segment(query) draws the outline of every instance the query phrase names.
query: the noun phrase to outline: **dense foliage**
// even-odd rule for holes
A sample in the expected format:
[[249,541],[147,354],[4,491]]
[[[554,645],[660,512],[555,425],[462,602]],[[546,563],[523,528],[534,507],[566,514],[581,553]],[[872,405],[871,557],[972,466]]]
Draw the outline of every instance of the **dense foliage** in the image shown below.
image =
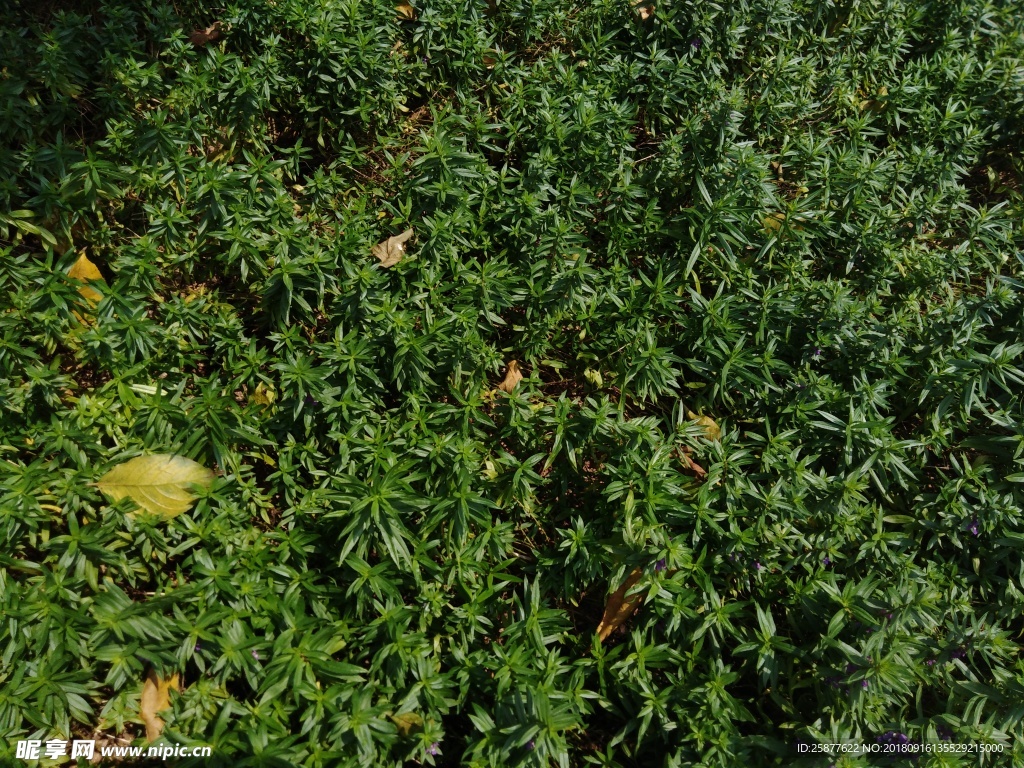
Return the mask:
[[[1024,760],[1024,199],[1024,17],[1010,0],[713,0],[634,4],[626,0],[423,0],[410,7],[342,0],[244,0],[221,8],[146,0],[7,1],[0,30],[0,740],[121,734],[144,743],[138,703],[147,669],[183,675],[163,739],[213,745],[216,766],[654,766],[795,764],[798,742],[952,742],[1003,745],[1003,754],[923,755],[917,766],[994,765]],[[218,477],[190,511],[166,521],[107,498],[92,484],[113,466],[141,453],[180,454],[215,470]],[[609,595],[639,567],[643,605],[603,643],[594,634]],[[410,226],[415,232],[399,264],[382,269],[370,247]],[[67,274],[83,252],[104,275],[88,289]],[[806,765],[877,765],[882,757],[807,755]],[[496,388],[514,359],[526,377],[509,394]]]

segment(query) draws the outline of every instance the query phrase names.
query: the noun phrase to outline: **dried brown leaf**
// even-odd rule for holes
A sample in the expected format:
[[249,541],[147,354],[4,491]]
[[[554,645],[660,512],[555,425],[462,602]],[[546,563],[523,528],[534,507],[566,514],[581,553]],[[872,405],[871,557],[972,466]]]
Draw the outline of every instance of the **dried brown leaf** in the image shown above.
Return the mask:
[[218,21],[204,29],[195,29],[189,36],[190,41],[197,47],[201,47],[220,38],[220,31],[222,24]]
[[395,9],[397,14],[397,18],[401,21],[406,20],[413,20],[415,17],[415,9],[407,3],[397,4]]
[[684,447],[679,453],[684,468],[694,472],[697,477],[703,479],[707,474],[706,470],[691,459],[689,449]]
[[640,568],[635,568],[623,584],[609,596],[602,618],[597,629],[599,642],[602,642],[631,616],[643,601],[642,593],[627,595],[630,589],[635,586],[642,576],[643,572]]
[[377,258],[381,266],[385,268],[393,266],[403,259],[405,251],[405,242],[409,240],[413,234],[413,229],[409,228],[400,234],[389,238],[373,246],[372,251],[373,255]]
[[146,736],[148,741],[152,742],[159,738],[164,726],[163,720],[156,715],[160,712],[170,707],[169,690],[179,690],[179,674],[174,674],[169,677],[161,677],[151,668],[145,681],[140,701],[140,715],[146,725]]
[[508,393],[512,393],[518,384],[524,378],[520,371],[518,362],[515,360],[510,360],[507,366],[507,372],[503,381],[498,385],[498,389]]

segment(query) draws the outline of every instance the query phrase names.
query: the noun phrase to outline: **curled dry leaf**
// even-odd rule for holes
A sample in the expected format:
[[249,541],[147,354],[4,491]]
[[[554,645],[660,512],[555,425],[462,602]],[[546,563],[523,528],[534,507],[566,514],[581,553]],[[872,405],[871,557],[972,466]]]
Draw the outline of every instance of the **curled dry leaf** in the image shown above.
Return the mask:
[[218,21],[204,29],[195,29],[189,36],[190,41],[197,47],[201,47],[220,38],[221,21]]
[[684,469],[691,471],[699,478],[702,479],[707,476],[707,471],[690,457],[690,452],[689,448],[684,447],[679,453],[680,458],[683,465]]
[[395,265],[403,258],[405,251],[405,243],[413,236],[413,229],[409,228],[400,234],[389,238],[373,246],[372,251],[373,255],[377,258],[381,266],[387,268]]
[[128,496],[140,507],[152,513],[169,519],[187,510],[196,499],[191,489],[193,485],[209,487],[214,477],[212,472],[188,458],[171,455],[149,455],[137,457],[115,467],[104,475],[96,484],[99,489],[116,501]]
[[507,366],[507,372],[503,381],[498,385],[498,389],[508,393],[512,393],[518,384],[524,378],[520,371],[518,362],[515,360],[510,360]]
[[654,4],[652,3],[645,2],[645,0],[633,0],[633,8],[642,21],[646,21],[654,15]]
[[599,642],[602,642],[631,616],[643,601],[642,593],[627,595],[640,579],[643,573],[640,568],[635,568],[623,584],[609,596],[602,618],[597,629]]
[[415,9],[410,5],[406,3],[402,3],[395,7],[398,21],[411,20],[415,19]]
[[160,677],[154,670],[150,669],[147,675],[140,700],[140,715],[146,725],[146,737],[149,742],[153,742],[161,735],[164,725],[163,720],[156,715],[159,712],[170,707],[169,690],[179,690],[179,674],[174,674],[169,677]]

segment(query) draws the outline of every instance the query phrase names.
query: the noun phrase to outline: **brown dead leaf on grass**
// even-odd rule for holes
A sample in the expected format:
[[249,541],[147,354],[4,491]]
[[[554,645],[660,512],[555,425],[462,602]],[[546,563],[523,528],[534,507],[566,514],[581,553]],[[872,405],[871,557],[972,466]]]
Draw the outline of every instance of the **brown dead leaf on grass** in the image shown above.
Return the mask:
[[161,735],[164,725],[163,720],[156,714],[170,707],[170,701],[169,694],[170,690],[179,690],[179,677],[176,673],[168,677],[161,677],[151,668],[145,681],[140,701],[140,715],[146,725],[146,737],[149,742],[153,742]]
[[510,360],[507,366],[507,372],[503,381],[498,385],[498,389],[508,393],[512,393],[518,384],[524,378],[520,371],[518,362],[515,360]]
[[627,595],[630,589],[635,586],[642,576],[643,572],[641,568],[635,568],[621,586],[609,596],[602,618],[597,629],[599,642],[603,642],[609,636],[630,617],[643,601],[642,593]]
[[387,268],[393,266],[401,261],[405,252],[405,242],[409,240],[413,234],[413,229],[409,228],[400,234],[389,238],[377,244],[372,247],[372,253],[378,260],[381,267]]
[[707,477],[707,471],[690,457],[691,450],[685,447],[679,451],[679,456],[685,470],[691,471],[700,479]]
[[218,21],[203,29],[195,29],[189,36],[190,41],[197,47],[202,47],[211,42],[218,40],[221,36],[221,31],[222,23]]
[[648,3],[643,0],[635,0],[632,4],[634,10],[642,21],[648,21],[654,14],[655,8],[653,3]]

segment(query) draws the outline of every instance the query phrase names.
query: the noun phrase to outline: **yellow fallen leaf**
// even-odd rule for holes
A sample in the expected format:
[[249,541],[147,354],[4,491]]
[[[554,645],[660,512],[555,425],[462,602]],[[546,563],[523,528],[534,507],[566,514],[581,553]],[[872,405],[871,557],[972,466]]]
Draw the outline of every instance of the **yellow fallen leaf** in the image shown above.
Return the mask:
[[373,255],[377,258],[381,266],[385,268],[393,266],[399,262],[403,258],[405,250],[405,242],[411,238],[413,234],[413,229],[409,228],[400,234],[389,238],[373,246],[372,251]]
[[96,487],[116,501],[128,496],[140,507],[152,513],[169,519],[187,510],[196,499],[192,491],[193,484],[209,488],[214,476],[210,470],[187,458],[173,455],[149,455],[134,458],[113,468],[97,481]]
[[86,256],[85,251],[82,251],[78,259],[68,272],[68,277],[81,281],[86,284],[79,287],[79,293],[90,303],[94,305],[101,300],[102,294],[87,283],[93,281],[104,282],[104,279],[97,266]]
[[164,725],[163,720],[158,717],[157,713],[170,707],[169,690],[179,690],[179,677],[176,673],[168,677],[158,676],[154,670],[150,669],[145,681],[140,701],[140,715],[146,725],[146,737],[149,742],[153,742],[161,735]]
[[698,416],[691,411],[687,411],[687,417],[703,427],[705,431],[705,437],[710,441],[716,441],[720,439],[721,430],[715,421],[710,416]]
[[415,17],[415,10],[410,4],[403,3],[396,6],[395,10],[396,10],[398,20],[413,20]]
[[423,726],[423,719],[416,713],[409,712],[396,715],[388,715],[395,724],[401,737],[405,738],[421,730]]
[[518,384],[524,378],[520,371],[518,362],[515,360],[510,360],[507,366],[507,372],[503,381],[498,385],[498,389],[511,394]]
[[607,637],[628,619],[644,600],[641,593],[630,595],[626,594],[641,579],[643,571],[639,568],[635,568],[623,584],[609,596],[602,618],[597,629],[599,642],[603,642]]
[[775,212],[763,218],[762,221],[763,228],[768,232],[777,231],[782,228],[782,224],[785,220],[785,215],[779,212]]
[[276,392],[272,387],[268,387],[264,382],[260,382],[256,387],[254,392],[250,399],[254,403],[264,406],[264,408],[268,407],[274,403],[276,399]]

